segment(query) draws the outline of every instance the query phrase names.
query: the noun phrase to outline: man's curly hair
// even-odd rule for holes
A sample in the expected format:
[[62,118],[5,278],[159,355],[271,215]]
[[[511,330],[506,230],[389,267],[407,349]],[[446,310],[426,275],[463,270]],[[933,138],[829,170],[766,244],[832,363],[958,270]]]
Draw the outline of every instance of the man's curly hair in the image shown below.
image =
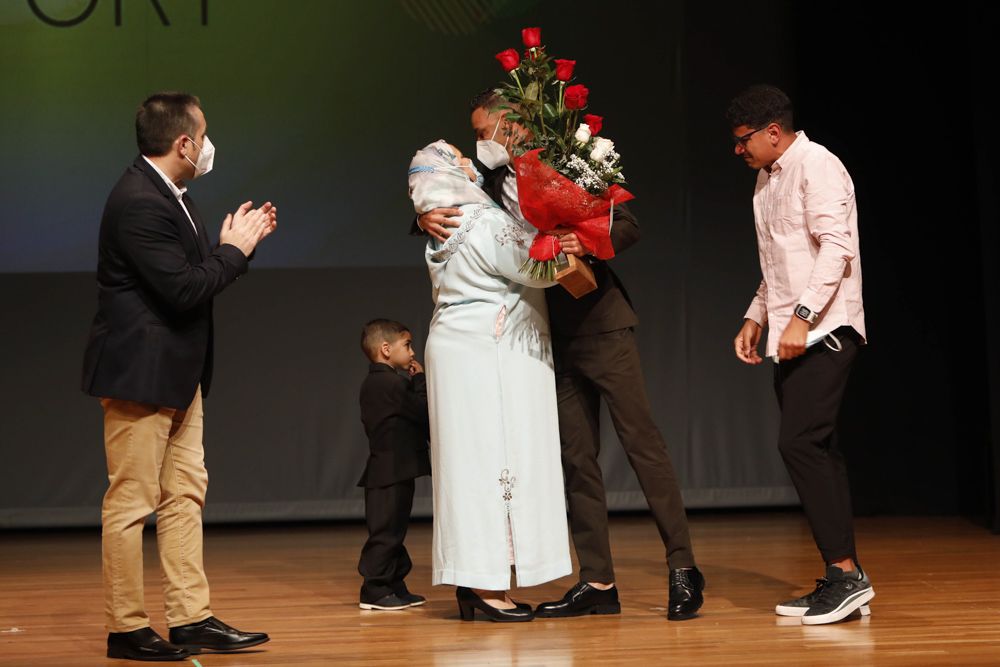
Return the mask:
[[792,102],[786,94],[776,87],[768,85],[755,85],[748,88],[732,99],[725,115],[731,128],[742,126],[754,129],[762,128],[772,123],[778,123],[785,132],[794,132]]

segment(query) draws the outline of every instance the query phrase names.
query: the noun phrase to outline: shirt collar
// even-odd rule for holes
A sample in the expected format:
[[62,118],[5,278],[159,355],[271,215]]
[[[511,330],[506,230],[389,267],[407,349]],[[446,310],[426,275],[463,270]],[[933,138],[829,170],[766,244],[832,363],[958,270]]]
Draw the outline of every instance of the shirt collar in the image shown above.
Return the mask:
[[167,185],[170,190],[178,201],[180,201],[187,190],[186,186],[182,187],[178,187],[155,163],[145,156],[143,155],[143,159],[157,172]]
[[777,160],[772,165],[770,173],[773,174],[781,171],[796,162],[800,155],[805,144],[810,142],[804,131],[796,131],[796,138],[793,142]]

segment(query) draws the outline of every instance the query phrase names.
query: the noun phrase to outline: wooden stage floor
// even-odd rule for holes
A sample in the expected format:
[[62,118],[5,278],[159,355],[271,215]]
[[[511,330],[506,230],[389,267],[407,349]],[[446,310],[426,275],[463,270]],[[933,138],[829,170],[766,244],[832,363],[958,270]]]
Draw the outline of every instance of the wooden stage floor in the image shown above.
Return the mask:
[[[231,655],[206,654],[196,658],[202,667],[246,665],[293,666],[403,664],[449,666],[712,665],[899,665],[1000,665],[1000,538],[959,518],[876,518],[857,521],[861,556],[877,591],[869,618],[811,627],[773,615],[774,603],[807,589],[822,570],[804,521],[796,511],[746,514],[695,514],[691,519],[697,557],[708,581],[702,617],[686,622],[665,621],[666,575],[659,538],[647,516],[614,517],[611,530],[624,613],[618,616],[539,620],[526,624],[463,623],[458,620],[453,588],[429,586],[430,523],[415,523],[408,544],[416,566],[408,581],[411,590],[429,596],[428,605],[403,612],[366,612],[358,609],[357,557],[366,532],[359,524],[207,528],[205,549],[215,614],[240,629],[269,632],[273,640],[258,651]],[[131,663],[104,658],[99,532],[93,531],[0,533],[0,665],[68,667],[78,665],[123,665]],[[155,628],[166,635],[153,532],[146,530],[146,600]],[[575,580],[571,577],[544,586],[516,592],[515,598],[534,603],[559,597]]]

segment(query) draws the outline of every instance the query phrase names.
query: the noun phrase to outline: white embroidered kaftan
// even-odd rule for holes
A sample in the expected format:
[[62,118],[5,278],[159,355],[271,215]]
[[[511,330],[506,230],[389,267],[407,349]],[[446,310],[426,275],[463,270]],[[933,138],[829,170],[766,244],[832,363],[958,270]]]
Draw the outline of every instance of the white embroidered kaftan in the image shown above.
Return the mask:
[[432,283],[435,308],[426,347],[426,366],[430,419],[434,516],[433,533],[433,583],[497,590],[509,589],[512,560],[518,586],[531,586],[571,574],[560,451],[555,384],[547,311],[543,288],[554,283],[536,281],[519,271],[536,230],[527,223],[516,221],[495,205],[479,203],[462,206],[462,224],[443,245],[431,239],[425,254]]

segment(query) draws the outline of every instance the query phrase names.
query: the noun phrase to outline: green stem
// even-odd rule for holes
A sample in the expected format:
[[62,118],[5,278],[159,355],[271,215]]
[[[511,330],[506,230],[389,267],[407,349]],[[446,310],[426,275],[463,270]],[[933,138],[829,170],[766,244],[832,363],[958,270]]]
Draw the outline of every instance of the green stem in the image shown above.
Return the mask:
[[510,73],[513,78],[517,84],[522,97],[524,97],[524,91],[520,81],[517,75],[516,70],[511,70]]
[[544,80],[535,78],[538,86],[539,120],[544,137],[548,135],[548,131],[545,124],[544,117],[545,110],[544,107],[545,104],[544,99]]

